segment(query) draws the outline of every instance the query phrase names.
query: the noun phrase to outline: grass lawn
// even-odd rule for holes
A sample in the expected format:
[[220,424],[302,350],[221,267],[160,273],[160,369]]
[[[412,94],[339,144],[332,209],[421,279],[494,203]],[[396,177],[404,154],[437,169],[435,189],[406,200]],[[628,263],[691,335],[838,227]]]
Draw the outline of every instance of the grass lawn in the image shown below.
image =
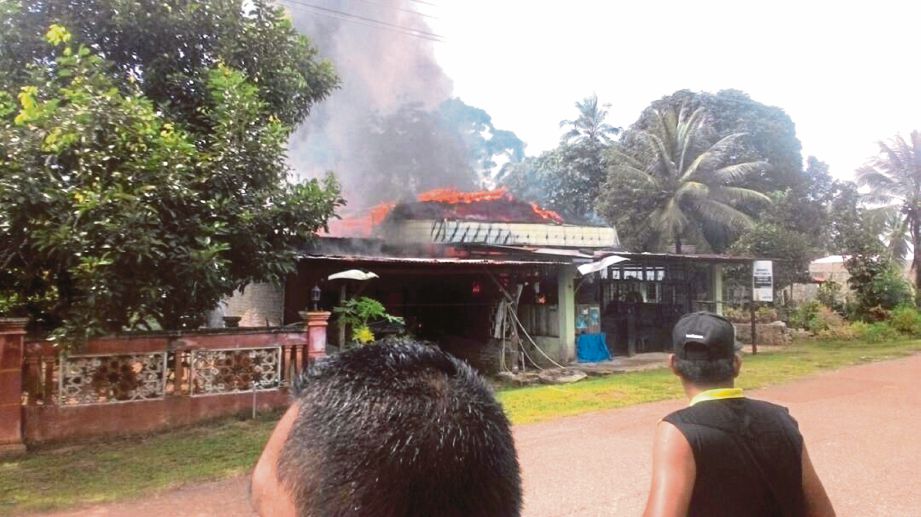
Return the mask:
[[[505,390],[498,393],[499,399],[514,424],[532,423],[564,416],[649,402],[684,397],[683,391],[670,370],[662,369],[596,378],[569,385],[555,386],[538,386]],[[744,356],[742,370],[736,385],[748,389],[786,382],[818,371],[866,362],[901,357],[921,350],[921,340],[871,344],[858,342],[807,342],[776,352]]]
[[[191,482],[223,478],[244,473],[251,469],[279,414],[261,416],[255,420],[228,420],[167,433],[82,446],[39,450],[19,459],[0,461],[0,515],[112,501]],[[666,369],[596,378],[565,386],[540,386],[502,390],[498,396],[513,423],[522,424],[588,412],[683,396],[678,383]],[[820,370],[904,356],[921,350],[921,340],[880,344],[848,343],[805,343],[779,352],[746,356],[738,384],[745,389],[785,382]]]

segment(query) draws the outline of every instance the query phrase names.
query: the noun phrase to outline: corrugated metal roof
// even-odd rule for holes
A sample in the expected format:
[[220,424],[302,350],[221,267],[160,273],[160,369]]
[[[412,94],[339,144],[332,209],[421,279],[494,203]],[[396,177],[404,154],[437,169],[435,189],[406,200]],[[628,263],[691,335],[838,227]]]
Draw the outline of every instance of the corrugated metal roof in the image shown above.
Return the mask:
[[599,256],[609,255],[618,255],[630,258],[634,260],[647,258],[652,259],[681,260],[715,262],[738,263],[747,263],[758,259],[754,257],[747,257],[713,254],[684,254],[662,253],[638,252],[616,251],[615,252],[599,254]]
[[349,255],[304,255],[300,258],[307,260],[329,260],[347,262],[399,263],[412,264],[479,265],[567,265],[569,261],[559,261],[537,260],[532,261],[520,260],[492,259],[475,259],[444,257],[431,258],[423,257],[396,257]]

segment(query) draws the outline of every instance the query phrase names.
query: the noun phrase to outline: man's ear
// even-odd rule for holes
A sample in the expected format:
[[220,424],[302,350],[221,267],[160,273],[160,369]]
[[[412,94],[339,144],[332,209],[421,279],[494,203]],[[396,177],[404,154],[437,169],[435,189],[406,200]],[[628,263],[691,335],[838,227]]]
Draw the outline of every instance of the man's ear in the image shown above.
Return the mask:
[[740,354],[736,353],[733,358],[734,378],[738,377],[741,369],[742,361]]
[[680,374],[679,373],[676,366],[676,356],[673,354],[669,354],[668,359],[668,363],[669,367],[674,375],[678,376]]
[[279,479],[277,467],[281,453],[285,443],[298,416],[299,410],[298,402],[294,402],[277,424],[265,447],[252,475],[250,496],[253,509],[261,516],[271,516],[280,517],[295,516],[297,512],[294,499]]

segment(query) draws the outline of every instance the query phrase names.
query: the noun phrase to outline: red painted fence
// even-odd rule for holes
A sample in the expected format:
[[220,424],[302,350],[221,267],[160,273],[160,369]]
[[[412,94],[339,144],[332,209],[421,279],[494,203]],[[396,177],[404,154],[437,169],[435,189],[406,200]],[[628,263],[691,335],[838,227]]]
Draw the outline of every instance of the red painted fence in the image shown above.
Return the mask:
[[22,445],[74,440],[162,430],[238,413],[248,413],[286,406],[289,402],[288,388],[310,361],[325,354],[325,323],[330,313],[311,314],[308,328],[254,328],[220,329],[154,334],[121,335],[90,340],[77,352],[63,354],[50,342],[28,342],[24,339],[23,320],[0,320],[0,384],[0,454],[22,452]]

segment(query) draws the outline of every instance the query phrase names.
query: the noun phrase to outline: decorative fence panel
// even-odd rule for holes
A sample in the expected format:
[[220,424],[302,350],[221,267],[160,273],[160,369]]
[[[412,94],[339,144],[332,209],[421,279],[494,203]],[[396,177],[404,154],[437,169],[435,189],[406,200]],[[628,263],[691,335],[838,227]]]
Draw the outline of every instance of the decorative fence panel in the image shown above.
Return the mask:
[[160,399],[164,398],[166,393],[167,353],[163,352],[142,354],[110,354],[61,356],[60,362],[58,403],[63,406],[72,405],[113,403]]
[[222,394],[258,390],[276,389],[281,386],[282,376],[281,368],[282,362],[282,347],[268,348],[200,350],[191,351],[191,395],[196,396]]
[[64,354],[47,341],[25,343],[22,361],[23,436],[28,442],[36,443],[157,430],[237,413],[283,407],[289,403],[287,388],[308,365],[307,333],[301,328],[263,328],[121,336],[90,340],[78,353]]

